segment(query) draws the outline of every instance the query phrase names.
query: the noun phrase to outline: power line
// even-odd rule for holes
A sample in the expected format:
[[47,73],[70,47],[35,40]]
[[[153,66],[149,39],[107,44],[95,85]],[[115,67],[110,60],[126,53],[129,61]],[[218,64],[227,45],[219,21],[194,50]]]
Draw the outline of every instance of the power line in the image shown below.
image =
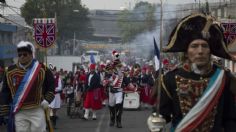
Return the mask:
[[10,9],[18,15],[22,17],[21,14],[16,11],[11,7],[8,8]]
[[11,7],[11,8],[20,9],[20,8],[10,5],[6,4],[0,4],[0,6]]
[[14,21],[7,18],[1,14],[0,13],[0,17],[15,24],[20,26],[25,27],[25,26],[18,23]]

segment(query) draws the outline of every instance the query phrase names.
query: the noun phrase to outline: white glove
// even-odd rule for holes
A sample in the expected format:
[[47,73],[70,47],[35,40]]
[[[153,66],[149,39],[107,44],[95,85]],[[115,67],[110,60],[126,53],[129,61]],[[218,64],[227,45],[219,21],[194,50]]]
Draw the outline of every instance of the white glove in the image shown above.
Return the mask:
[[49,104],[47,100],[44,99],[41,103],[41,105],[43,108],[44,109],[48,108]]

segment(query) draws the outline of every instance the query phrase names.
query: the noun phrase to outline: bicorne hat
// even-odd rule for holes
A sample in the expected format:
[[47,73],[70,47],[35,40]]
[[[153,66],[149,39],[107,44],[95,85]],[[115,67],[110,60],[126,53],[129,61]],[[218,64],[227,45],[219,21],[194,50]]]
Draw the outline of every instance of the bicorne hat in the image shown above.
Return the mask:
[[228,51],[226,42],[223,33],[222,27],[213,20],[215,19],[211,16],[206,15],[201,13],[197,13],[188,16],[182,19],[177,25],[174,29],[171,34],[167,45],[163,50],[165,52],[186,52],[189,45],[193,40],[198,39],[202,39],[207,41],[209,45],[211,53],[213,55],[227,59],[232,59],[232,57],[229,53]]

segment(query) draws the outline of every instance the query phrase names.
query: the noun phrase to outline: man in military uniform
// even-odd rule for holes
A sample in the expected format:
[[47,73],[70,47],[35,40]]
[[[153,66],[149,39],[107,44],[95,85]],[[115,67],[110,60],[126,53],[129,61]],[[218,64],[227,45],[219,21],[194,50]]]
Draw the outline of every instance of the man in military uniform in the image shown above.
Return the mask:
[[44,108],[45,110],[48,106],[48,105],[54,98],[54,79],[52,74],[50,70],[42,64],[37,61],[34,57],[35,50],[33,44],[25,41],[21,41],[17,46],[18,59],[17,63],[11,66],[6,70],[6,74],[5,76],[2,90],[0,94],[1,103],[0,106],[0,115],[9,116],[8,131],[11,132],[45,132],[46,130],[46,121]]
[[106,70],[107,72],[105,78],[105,82],[107,82],[105,86],[108,88],[108,102],[110,113],[110,126],[114,126],[116,121],[116,127],[118,128],[122,128],[121,120],[123,109],[123,82],[124,76],[121,70],[122,65],[119,58],[119,54],[116,50],[112,52],[113,60],[112,62],[107,64],[106,66]]
[[224,37],[220,26],[212,21],[215,20],[210,16],[198,13],[200,14],[194,14],[186,17],[176,26],[171,34],[169,41],[165,50],[163,51],[170,52],[184,52],[184,56],[185,58],[182,65],[164,75],[162,79],[162,84],[160,104],[160,114],[165,118],[167,122],[172,122],[172,130],[176,132],[226,132],[232,132],[236,130],[236,111],[234,103],[234,96],[229,88],[233,87],[231,80],[232,76],[230,72],[224,69],[223,67],[212,62],[211,55],[213,55],[227,59],[232,59],[232,55],[228,54]]

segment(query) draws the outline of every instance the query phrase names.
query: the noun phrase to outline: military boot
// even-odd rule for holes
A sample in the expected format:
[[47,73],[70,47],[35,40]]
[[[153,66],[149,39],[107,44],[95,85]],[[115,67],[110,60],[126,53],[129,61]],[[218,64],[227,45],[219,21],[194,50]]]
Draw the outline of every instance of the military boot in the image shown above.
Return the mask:
[[110,114],[110,121],[109,125],[112,126],[114,126],[115,122],[115,107],[113,107],[109,106]]
[[121,122],[121,118],[123,110],[123,105],[121,104],[116,104],[116,122],[117,128],[122,128]]

